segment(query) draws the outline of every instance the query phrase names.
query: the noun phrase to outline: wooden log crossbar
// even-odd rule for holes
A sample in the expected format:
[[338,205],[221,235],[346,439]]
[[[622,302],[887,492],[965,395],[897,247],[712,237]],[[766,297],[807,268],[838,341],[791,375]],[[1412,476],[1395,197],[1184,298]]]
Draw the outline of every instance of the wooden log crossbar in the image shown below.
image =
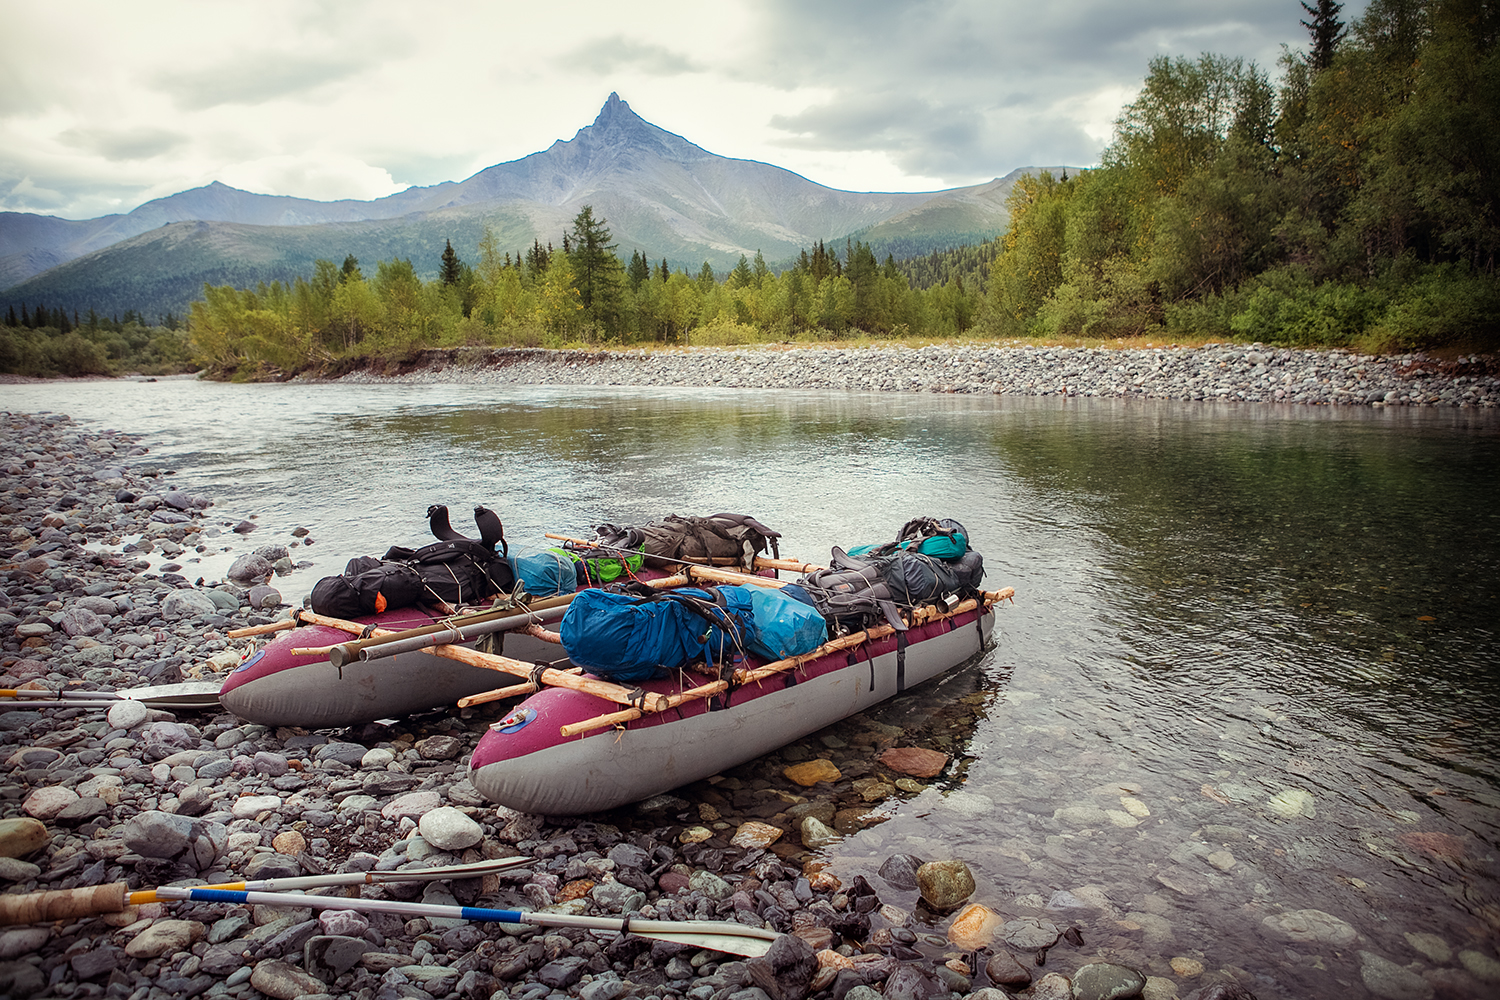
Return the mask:
[[[668,696],[658,696],[656,702],[603,715],[587,720],[562,726],[559,730],[564,737],[580,735],[597,729],[622,725],[649,713],[667,710],[688,701],[712,696],[728,689],[730,685],[726,680],[718,680]],[[834,639],[805,654],[776,661],[748,671],[737,671],[734,686],[757,683],[783,672],[799,669],[808,663],[835,652],[857,647],[870,641],[891,635],[897,630],[888,623]],[[968,599],[949,610],[931,606],[914,609],[909,625],[920,625],[952,617],[981,607],[986,609],[1000,601],[1014,598],[1014,589],[1008,587],[994,592],[983,592],[981,597]]]

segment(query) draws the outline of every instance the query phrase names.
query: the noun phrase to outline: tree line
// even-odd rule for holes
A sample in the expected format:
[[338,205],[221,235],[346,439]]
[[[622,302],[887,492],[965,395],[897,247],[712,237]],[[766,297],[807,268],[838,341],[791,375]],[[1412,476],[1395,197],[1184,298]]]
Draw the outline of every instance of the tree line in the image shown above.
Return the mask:
[[960,281],[916,290],[891,257],[881,264],[866,243],[847,240],[841,248],[817,243],[779,274],[771,271],[760,252],[720,275],[707,263],[695,274],[652,261],[638,249],[622,262],[608,224],[585,205],[556,247],[539,242],[517,252],[502,249],[487,230],[473,262],[462,261],[448,243],[435,279],[423,281],[408,258],[377,262],[373,276],[366,276],[358,260],[316,261],[312,277],[242,288],[205,286],[203,299],[193,303],[189,323],[196,358],[214,371],[248,378],[315,368],[334,369],[355,359],[403,357],[424,348],[492,345],[531,346],[662,344],[732,344],[788,340],[801,336],[954,337],[972,330],[984,303],[978,284],[967,290]]
[[0,372],[34,377],[104,375],[138,372],[145,374],[167,374],[193,370],[195,365],[185,325],[170,312],[153,325],[132,309],[119,316],[101,317],[92,309],[83,316],[39,303],[31,307],[22,304],[19,313],[11,305],[0,325]]

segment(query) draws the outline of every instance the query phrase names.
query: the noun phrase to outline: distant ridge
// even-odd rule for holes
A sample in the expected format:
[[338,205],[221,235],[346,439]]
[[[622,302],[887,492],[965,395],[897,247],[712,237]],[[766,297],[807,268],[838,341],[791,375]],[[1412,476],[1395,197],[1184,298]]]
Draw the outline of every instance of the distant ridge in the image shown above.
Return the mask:
[[820,240],[836,245],[851,236],[872,244],[880,256],[901,246],[922,252],[991,238],[1006,227],[1005,199],[1022,169],[982,185],[926,193],[863,193],[830,189],[770,163],[719,156],[644,120],[613,92],[591,125],[537,153],[486,168],[461,181],[413,188],[374,201],[323,201],[250,193],[216,182],[146,203],[128,213],[78,221],[20,213],[0,213],[0,306],[31,303],[110,315],[132,308],[149,316],[184,311],[206,283],[246,285],[307,275],[318,257],[338,261],[351,253],[365,263],[407,256],[422,276],[434,276],[445,240],[471,262],[487,225],[505,249],[518,254],[535,241],[556,243],[585,203],[607,222],[623,258],[639,248],[652,259],[696,271],[705,260],[723,272],[760,250],[774,267]]

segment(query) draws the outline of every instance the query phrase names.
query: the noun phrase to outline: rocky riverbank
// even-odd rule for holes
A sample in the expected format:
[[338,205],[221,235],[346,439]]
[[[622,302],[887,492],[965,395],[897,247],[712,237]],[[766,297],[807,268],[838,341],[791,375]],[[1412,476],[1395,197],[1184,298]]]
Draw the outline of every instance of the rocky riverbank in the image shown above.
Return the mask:
[[1500,404],[1500,359],[1475,354],[1445,360],[1419,353],[1377,357],[1341,351],[1292,350],[1251,345],[1210,344],[1199,348],[1104,349],[1009,345],[855,349],[817,347],[713,348],[670,351],[560,351],[533,349],[426,351],[403,368],[359,371],[344,376],[340,381],[369,382],[668,386],[920,392],[1358,406],[1494,407]]
[[[0,994],[16,997],[301,997],[640,1000],[1003,999],[1005,989],[1040,998],[1245,998],[1253,976],[1173,952],[1161,918],[1091,885],[1033,886],[982,907],[964,859],[891,854],[865,872],[828,862],[839,839],[878,821],[873,804],[923,789],[933,752],[894,754],[903,733],[866,721],[762,761],[603,817],[550,820],[487,805],[466,778],[466,762],[493,713],[447,712],[335,733],[249,725],[220,710],[170,712],[122,701],[102,710],[84,707],[0,710],[0,883],[8,894],[125,882],[137,888],[342,871],[390,870],[516,856],[534,860],[512,872],[475,879],[366,888],[366,896],[676,920],[727,920],[784,932],[770,956],[750,959],[602,931],[524,929],[423,917],[203,903],[149,903],[117,913],[0,929]],[[251,647],[226,633],[285,613],[270,580],[295,568],[300,532],[264,544],[243,521],[175,483],[128,434],[85,432],[65,417],[4,414],[0,432],[0,686],[47,695],[221,678]],[[1358,935],[1336,917],[1311,909],[1279,915],[1264,933],[1308,947],[1346,948]],[[1385,997],[1426,982],[1388,961],[1373,971]],[[196,576],[213,557],[227,567],[223,580]]]

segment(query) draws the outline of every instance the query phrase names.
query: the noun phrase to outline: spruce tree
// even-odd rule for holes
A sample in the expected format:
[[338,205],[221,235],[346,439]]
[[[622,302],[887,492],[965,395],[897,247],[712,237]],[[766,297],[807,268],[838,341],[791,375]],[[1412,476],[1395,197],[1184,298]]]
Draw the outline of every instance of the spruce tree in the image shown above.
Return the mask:
[[1345,33],[1344,24],[1337,19],[1343,4],[1328,0],[1317,0],[1316,7],[1309,5],[1305,0],[1301,0],[1301,6],[1312,17],[1311,21],[1304,20],[1299,22],[1310,31],[1313,42],[1313,50],[1307,61],[1315,70],[1327,69],[1331,66],[1335,50]]
[[445,240],[445,249],[441,256],[441,281],[446,286],[457,286],[462,276],[462,268],[461,261],[451,245],[451,240]]
[[574,220],[571,250],[568,234],[564,234],[564,251],[569,253],[577,275],[580,298],[585,310],[592,310],[596,299],[604,297],[606,284],[611,274],[620,266],[613,252],[617,246],[610,242],[612,235],[603,218],[595,219],[591,205],[584,205]]

